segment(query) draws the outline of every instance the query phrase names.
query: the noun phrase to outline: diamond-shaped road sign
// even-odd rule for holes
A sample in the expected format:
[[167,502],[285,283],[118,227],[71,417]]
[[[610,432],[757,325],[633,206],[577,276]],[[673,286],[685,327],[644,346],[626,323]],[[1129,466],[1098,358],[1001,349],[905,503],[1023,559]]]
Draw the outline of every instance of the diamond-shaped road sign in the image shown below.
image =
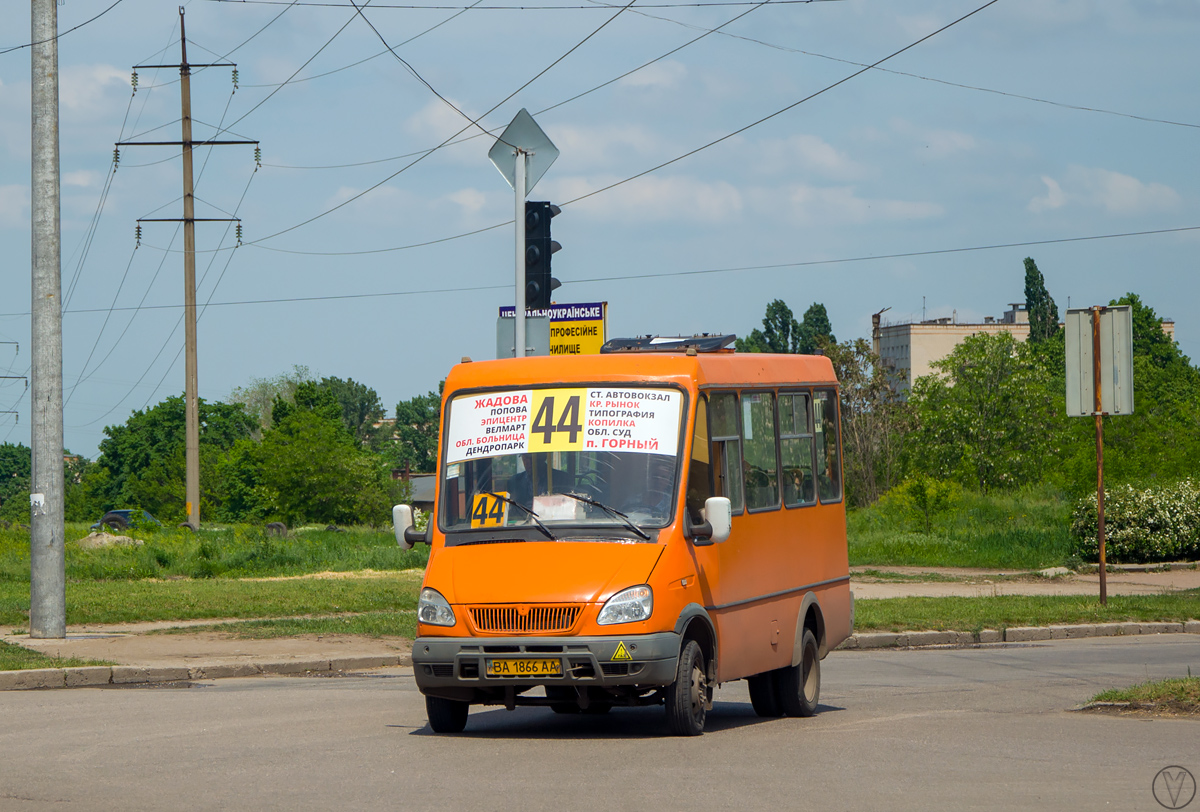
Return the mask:
[[489,158],[511,186],[515,188],[516,156],[518,148],[528,155],[526,173],[526,193],[532,190],[536,184],[558,157],[559,151],[529,113],[522,107],[489,151]]

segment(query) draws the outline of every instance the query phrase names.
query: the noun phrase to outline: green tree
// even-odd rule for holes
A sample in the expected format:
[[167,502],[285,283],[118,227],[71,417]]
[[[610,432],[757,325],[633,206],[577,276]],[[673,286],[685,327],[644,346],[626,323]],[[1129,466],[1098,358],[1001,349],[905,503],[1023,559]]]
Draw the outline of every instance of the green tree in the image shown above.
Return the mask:
[[909,422],[907,406],[894,389],[898,379],[895,371],[885,366],[866,340],[860,338],[839,344],[823,342],[821,347],[832,363],[840,385],[844,472],[847,497],[851,504],[859,506],[872,504],[900,479],[902,442]]
[[331,391],[340,406],[343,423],[351,434],[360,445],[375,447],[382,432],[375,425],[384,419],[385,413],[381,400],[375,390],[352,379],[343,380],[336,377],[326,377],[321,380],[320,386]]
[[935,372],[917,379],[909,396],[916,426],[906,442],[908,469],[940,479],[952,479],[983,492],[1037,482],[1057,463],[1065,437],[1065,395],[1052,353],[1036,345],[1017,342],[1009,332],[992,335],[979,333],[964,340],[949,355],[933,364]]
[[755,328],[747,338],[735,340],[736,352],[755,353],[798,353],[800,324],[796,321],[790,308],[781,300],[775,299],[767,305],[766,314],[762,321],[763,331]]
[[11,444],[6,442],[0,446],[0,519],[28,524],[30,511],[29,500],[32,459],[31,449],[23,444]]
[[272,423],[272,408],[275,400],[280,397],[289,402],[293,401],[296,389],[300,383],[314,380],[307,366],[295,365],[290,373],[283,373],[271,378],[253,378],[247,386],[234,388],[228,398],[229,402],[243,404],[247,413],[253,416],[260,424],[254,436],[259,437]]
[[406,401],[400,401],[396,407],[395,438],[391,445],[389,457],[394,467],[402,468],[407,464],[411,472],[433,472],[436,468],[437,453],[440,443],[441,396],[445,380],[439,383],[438,391],[416,396]]
[[343,421],[342,408],[333,389],[314,381],[304,381],[297,385],[290,400],[281,395],[276,397],[272,405],[272,426],[277,427],[285,423],[292,415],[302,412],[313,412],[322,418],[334,421],[343,426],[348,436],[352,436],[352,432]]
[[1032,258],[1028,257],[1024,259],[1025,277],[1025,299],[1030,325],[1029,341],[1035,343],[1045,341],[1058,335],[1061,331],[1057,306],[1047,290],[1043,276]]
[[757,353],[794,353],[813,354],[819,350],[821,342],[836,343],[824,305],[816,302],[806,311],[803,321],[797,321],[789,307],[782,300],[774,299],[767,306],[762,330],[754,328],[748,337],[735,340],[736,352]]
[[836,340],[824,305],[820,303],[813,303],[805,313],[799,328],[797,339],[798,348],[792,351],[804,354],[815,354],[820,348],[822,343],[835,344]]
[[955,506],[961,497],[961,487],[955,482],[938,480],[925,475],[918,475],[905,481],[887,493],[885,499],[889,506],[899,510],[906,519],[916,522],[927,536],[932,532],[933,520],[938,516],[947,512]]
[[[82,483],[93,503],[101,510],[125,507],[140,507],[166,520],[182,518],[185,512],[185,405],[183,396],[175,396],[147,409],[134,412],[124,425],[105,427],[106,438],[99,444],[100,456]],[[214,507],[211,475],[220,453],[242,438],[249,437],[256,427],[256,422],[241,405],[200,400],[198,406],[199,413],[202,511],[206,512]]]

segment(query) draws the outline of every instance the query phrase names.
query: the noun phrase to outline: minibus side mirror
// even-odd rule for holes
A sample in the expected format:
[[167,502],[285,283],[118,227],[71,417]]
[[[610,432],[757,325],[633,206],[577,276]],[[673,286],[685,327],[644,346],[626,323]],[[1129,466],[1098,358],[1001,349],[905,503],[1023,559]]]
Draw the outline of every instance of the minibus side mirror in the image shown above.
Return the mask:
[[719,543],[728,539],[731,531],[731,501],[726,497],[715,497],[706,499],[703,513],[706,520],[698,524],[693,524],[689,517],[687,523],[688,534],[698,546],[705,546],[714,543]]
[[401,549],[407,550],[412,548],[417,541],[427,541],[425,533],[417,530],[413,525],[413,515],[411,506],[402,504],[393,506],[392,512],[394,531],[397,542]]

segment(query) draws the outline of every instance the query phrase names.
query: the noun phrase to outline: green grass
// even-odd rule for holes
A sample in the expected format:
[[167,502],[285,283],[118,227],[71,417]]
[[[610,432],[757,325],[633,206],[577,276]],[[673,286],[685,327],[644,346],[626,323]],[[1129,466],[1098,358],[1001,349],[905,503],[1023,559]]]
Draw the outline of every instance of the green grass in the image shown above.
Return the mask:
[[109,665],[112,663],[74,658],[58,658],[49,656],[15,645],[0,641],[0,671],[24,670],[31,669],[76,667],[101,665]]
[[1011,494],[987,495],[964,493],[955,509],[935,519],[930,534],[921,533],[912,520],[899,515],[883,503],[850,511],[847,520],[850,565],[968,567],[1030,570],[1062,565],[1071,553],[1069,530],[1070,503],[1064,498],[1051,492],[1030,491]]
[[1121,622],[1179,622],[1200,617],[1200,590],[1194,589],[1175,593],[1159,595],[1109,596],[1108,606],[1100,606],[1098,598],[1090,596],[1034,596],[1008,595],[977,598],[955,597],[921,597],[855,600],[855,631],[895,631],[928,630],[978,632],[983,629],[1003,630],[1010,627]]
[[[416,608],[417,593],[422,574],[421,570],[411,570],[387,577],[371,578],[306,579],[267,581],[216,579],[157,581],[68,581],[66,589],[66,620],[68,624],[105,623],[216,618],[274,618],[300,615],[393,611]],[[27,625],[29,608],[29,583],[0,582],[0,624]]]
[[344,634],[374,637],[397,636],[412,639],[416,636],[416,610],[403,610],[394,612],[372,612],[347,616],[324,617],[288,618],[273,620],[260,620],[163,630],[159,633],[180,633],[209,632],[227,633],[238,638],[253,639],[265,639],[303,635],[323,635]]
[[[262,527],[246,525],[209,529],[196,533],[181,529],[148,527],[122,533],[143,541],[142,545],[86,550],[76,543],[89,534],[88,524],[71,523],[66,526],[65,564],[68,581],[135,581],[140,579],[179,577],[197,579],[280,576],[326,571],[393,570],[423,568],[428,558],[428,547],[420,545],[409,551],[400,550],[391,531],[372,528],[349,528],[341,532],[302,529],[281,537],[268,536]],[[28,583],[30,575],[29,532],[14,530],[0,530],[0,581]]]
[[1090,702],[1127,702],[1139,709],[1150,710],[1162,707],[1194,714],[1200,714],[1200,677],[1194,677],[1189,675],[1185,678],[1176,678],[1142,683],[1123,689],[1111,689],[1100,693],[1091,698]]

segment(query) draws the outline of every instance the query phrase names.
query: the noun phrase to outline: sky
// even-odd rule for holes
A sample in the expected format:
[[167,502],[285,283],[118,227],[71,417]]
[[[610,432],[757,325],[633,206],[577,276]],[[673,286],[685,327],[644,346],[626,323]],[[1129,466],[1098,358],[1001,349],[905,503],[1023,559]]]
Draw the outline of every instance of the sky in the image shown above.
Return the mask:
[[[726,2],[554,0],[404,1],[295,3],[184,1],[189,63],[237,63],[236,89],[231,67],[192,69],[193,137],[260,141],[261,167],[247,144],[196,149],[196,217],[241,218],[241,246],[228,222],[197,223],[199,392],[206,400],[225,400],[234,388],[306,367],[312,375],[351,378],[375,388],[390,415],[398,402],[432,390],[461,357],[494,358],[498,308],[514,303],[514,194],[486,154],[519,109],[527,109],[562,153],[528,197],[562,206],[553,223],[556,303],[608,302],[608,337],[751,332],[772,299],[783,299],[799,317],[814,301],[825,304],[837,339],[869,337],[872,312],[890,321],[997,316],[1024,297],[1024,257],[1034,257],[1060,310],[1105,303],[1131,291],[1176,325],[1176,339],[1193,362],[1200,360],[1200,81],[1200,5],[1191,0],[865,0]],[[133,93],[131,67],[181,62],[177,4],[141,0],[58,5],[59,45],[65,447],[93,459],[105,428],[184,390],[182,231],[175,222],[146,222],[136,241],[137,218],[182,218],[182,161],[177,147],[123,146],[114,172],[115,142],[181,139],[178,70],[140,68]],[[0,375],[27,376],[30,357],[30,53],[28,4],[10,3],[0,40],[0,343]],[[29,394],[19,377],[0,379],[0,442],[30,442]]]

